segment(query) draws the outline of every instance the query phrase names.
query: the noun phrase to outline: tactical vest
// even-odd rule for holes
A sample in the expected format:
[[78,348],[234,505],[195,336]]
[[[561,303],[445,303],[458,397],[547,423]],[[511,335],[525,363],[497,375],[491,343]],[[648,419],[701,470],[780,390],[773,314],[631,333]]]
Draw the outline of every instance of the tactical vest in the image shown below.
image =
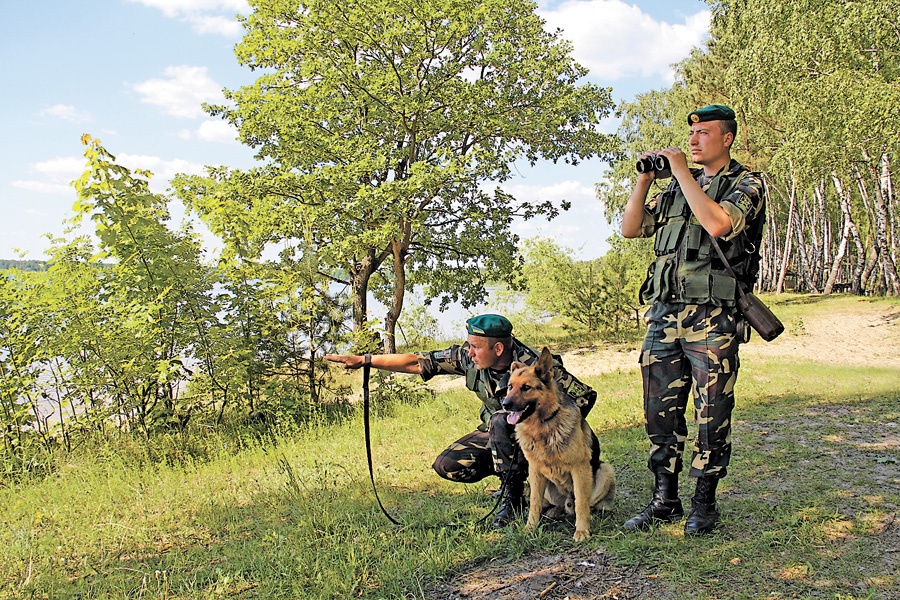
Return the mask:
[[[657,258],[649,267],[647,277],[639,292],[641,303],[650,304],[658,302],[693,304],[710,304],[718,306],[732,307],[736,305],[738,295],[736,281],[731,277],[712,245],[709,235],[693,214],[679,185],[674,180],[660,196],[657,207],[657,219],[659,223],[655,238],[654,248]],[[758,250],[764,221],[764,203],[761,212],[751,220],[748,216],[747,226],[739,235],[728,241],[718,240],[720,247],[745,289],[753,289],[758,271],[759,255]],[[704,191],[716,202],[720,202],[732,192],[748,169],[741,165],[733,171],[734,161],[725,171],[715,176]]]

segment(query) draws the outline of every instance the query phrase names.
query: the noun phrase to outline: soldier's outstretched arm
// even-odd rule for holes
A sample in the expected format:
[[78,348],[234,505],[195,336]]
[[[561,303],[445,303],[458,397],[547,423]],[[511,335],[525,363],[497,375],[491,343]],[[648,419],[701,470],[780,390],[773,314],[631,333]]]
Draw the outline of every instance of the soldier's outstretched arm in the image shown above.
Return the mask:
[[[414,354],[376,354],[371,356],[371,367],[387,371],[414,374],[420,374],[421,370],[418,361],[418,357]],[[342,363],[347,369],[360,369],[364,364],[364,355],[342,355],[326,354],[325,359],[329,361]]]

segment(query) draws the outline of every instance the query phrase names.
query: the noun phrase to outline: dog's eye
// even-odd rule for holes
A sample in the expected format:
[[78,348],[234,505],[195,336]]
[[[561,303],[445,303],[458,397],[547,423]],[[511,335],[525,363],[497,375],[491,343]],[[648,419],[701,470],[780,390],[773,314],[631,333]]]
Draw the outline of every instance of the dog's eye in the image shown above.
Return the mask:
[[521,390],[524,391],[528,391],[532,389],[533,389],[531,385],[527,384],[523,384],[521,387]]

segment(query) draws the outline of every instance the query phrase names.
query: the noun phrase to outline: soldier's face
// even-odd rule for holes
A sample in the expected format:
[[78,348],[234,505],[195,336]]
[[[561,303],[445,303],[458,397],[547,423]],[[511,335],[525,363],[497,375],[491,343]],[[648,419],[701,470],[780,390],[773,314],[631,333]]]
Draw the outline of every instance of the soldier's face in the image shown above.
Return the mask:
[[698,165],[714,164],[729,155],[729,147],[733,140],[732,133],[723,134],[721,121],[707,121],[692,125],[690,131],[689,142],[691,157],[694,163]]
[[468,356],[479,370],[492,367],[498,362],[499,358],[502,354],[502,344],[496,342],[492,347],[489,343],[488,338],[476,336],[470,334],[467,338],[468,346]]

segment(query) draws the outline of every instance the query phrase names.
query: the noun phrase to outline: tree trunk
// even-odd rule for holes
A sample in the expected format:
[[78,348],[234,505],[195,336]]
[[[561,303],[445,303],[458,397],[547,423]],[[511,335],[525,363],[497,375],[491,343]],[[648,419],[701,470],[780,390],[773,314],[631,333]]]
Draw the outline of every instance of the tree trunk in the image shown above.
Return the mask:
[[[806,243],[804,233],[804,224],[802,219],[795,231],[797,246],[799,257],[799,276],[802,280],[806,288],[806,291],[812,293],[818,293],[816,285],[813,278],[814,276],[811,272],[813,267],[810,263],[810,259],[808,256]],[[801,216],[809,215],[807,210],[801,211]]]
[[403,306],[404,301],[406,280],[405,263],[399,242],[392,242],[394,284],[391,305],[385,316],[385,330],[384,341],[386,353],[396,353],[396,328]]
[[852,217],[849,197],[845,194],[843,182],[839,178],[836,173],[832,173],[832,180],[839,199],[842,215],[843,224],[841,236],[833,261],[823,288],[823,294],[830,294],[838,276],[843,259],[846,253],[846,249],[848,244],[851,228],[855,228]]
[[883,155],[880,160],[880,170],[874,166],[868,154],[864,152],[863,156],[867,159],[871,175],[876,182],[873,203],[874,222],[872,223],[879,262],[885,282],[885,290],[887,294],[900,295],[900,278],[897,271],[895,256],[896,249],[892,248],[891,239],[892,227],[889,222],[888,206],[892,199],[892,184],[889,159],[887,155]]
[[392,240],[390,248],[393,261],[394,283],[391,305],[385,317],[385,352],[390,353],[396,352],[396,326],[402,312],[405,297],[406,281],[405,265],[409,255],[408,251],[411,239],[411,228],[403,223],[404,236],[402,240]]
[[[356,263],[350,272],[352,307],[353,331],[358,333],[365,330],[367,326],[367,303],[368,287],[372,276],[388,255],[384,252],[377,253],[375,249],[368,249],[361,260]],[[377,340],[356,339],[357,348],[353,351],[367,352],[372,350],[372,343],[377,343]]]
[[792,230],[794,218],[796,191],[796,180],[792,174],[791,183],[791,188],[786,228],[783,257],[782,256],[781,266],[775,290],[775,294],[781,294],[784,289],[784,282],[790,261],[790,256],[792,244]]
[[885,275],[888,290],[893,289],[893,295],[900,296],[900,278],[897,271],[897,248],[891,242],[890,236],[892,229],[889,225],[889,217],[888,208],[892,198],[892,181],[888,154],[883,154],[880,161],[881,170],[879,180],[880,185],[876,187],[877,192],[875,206],[877,218],[876,227],[876,242],[882,249],[882,264]]

